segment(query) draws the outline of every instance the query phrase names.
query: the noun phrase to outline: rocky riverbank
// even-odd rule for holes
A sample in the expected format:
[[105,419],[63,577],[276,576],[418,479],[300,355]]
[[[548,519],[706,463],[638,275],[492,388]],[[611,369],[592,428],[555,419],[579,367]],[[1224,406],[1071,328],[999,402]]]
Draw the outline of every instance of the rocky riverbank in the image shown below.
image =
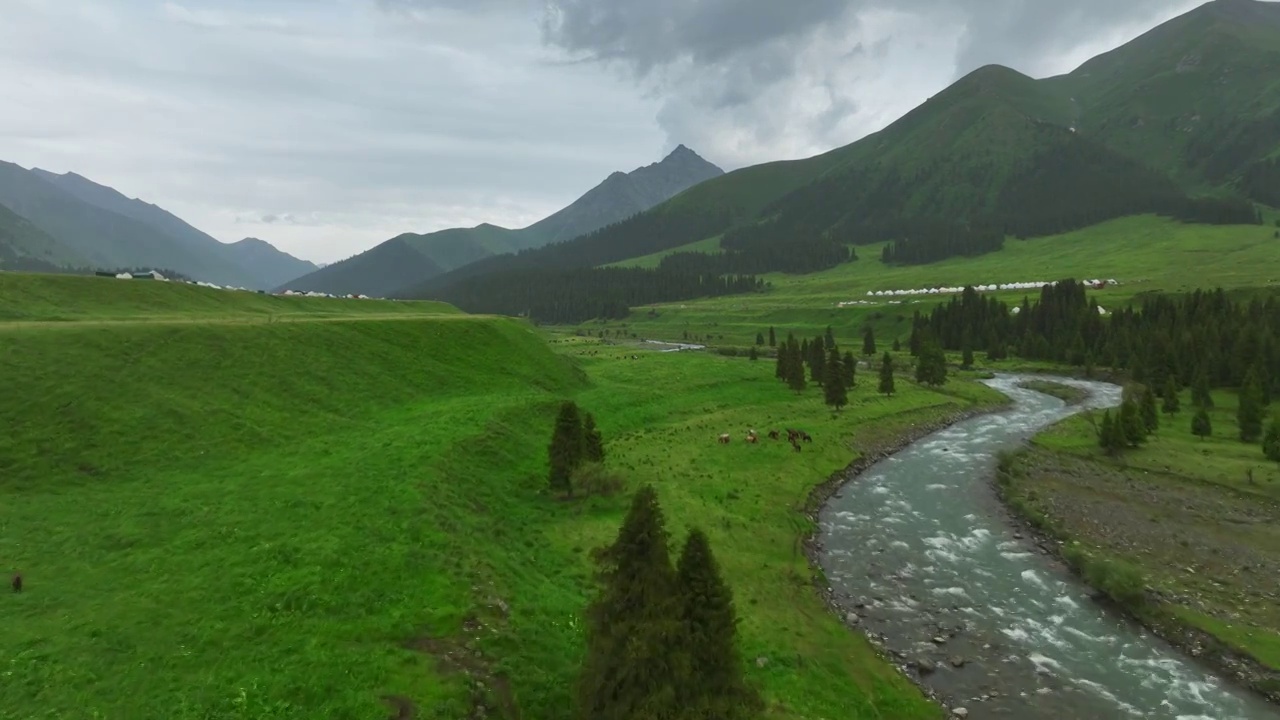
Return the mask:
[[[1235,550],[1224,557],[1239,557],[1240,544],[1205,535],[1194,544],[1181,534],[1189,526],[1173,517],[1161,517],[1162,522],[1152,522],[1153,515],[1171,508],[1176,512],[1188,511],[1197,517],[1246,517],[1251,522],[1280,522],[1280,509],[1261,507],[1254,499],[1216,498],[1216,503],[1189,496],[1190,487],[1147,482],[1110,466],[1091,467],[1088,460],[1032,448],[1017,455],[1010,482],[993,481],[997,496],[1004,502],[1009,522],[1020,528],[1045,553],[1055,557],[1084,581],[1081,569],[1063,552],[1071,540],[1129,559],[1142,566],[1181,567],[1186,575],[1196,576],[1193,566],[1221,565],[1225,549]],[[1117,602],[1095,588],[1094,600],[1119,611],[1216,674],[1258,694],[1269,702],[1280,705],[1280,672],[1234,649],[1213,635],[1180,619],[1172,608],[1180,606],[1211,613],[1210,604],[1195,588],[1159,589],[1147,583],[1141,604]],[[1227,574],[1220,567],[1205,573],[1209,586],[1239,592],[1233,602],[1276,606],[1280,600],[1273,585],[1280,568],[1280,559],[1252,552],[1244,564],[1251,572]],[[1080,496],[1093,490],[1092,485],[1125,486],[1135,503],[1109,502],[1106,508],[1096,506],[1099,501]],[[1024,491],[1027,484],[1034,485],[1036,501],[1029,501]],[[1053,483],[1050,478],[1071,477],[1070,485]],[[1066,487],[1073,488],[1082,495],[1067,496]],[[1219,578],[1236,580],[1233,588]],[[1227,520],[1217,527],[1230,527]]]

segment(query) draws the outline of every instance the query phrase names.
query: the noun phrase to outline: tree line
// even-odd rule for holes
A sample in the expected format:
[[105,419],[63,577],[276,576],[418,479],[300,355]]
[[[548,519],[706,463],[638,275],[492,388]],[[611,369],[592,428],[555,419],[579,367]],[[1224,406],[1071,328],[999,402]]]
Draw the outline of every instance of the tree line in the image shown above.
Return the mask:
[[[838,413],[848,402],[848,392],[857,385],[857,360],[852,351],[841,351],[829,326],[825,333],[809,339],[799,340],[791,332],[778,344],[775,367],[775,378],[785,383],[794,392],[803,393],[811,381],[822,389],[825,403]],[[886,351],[880,362],[877,392],[889,396],[896,392],[894,377],[895,364],[891,354]],[[872,328],[864,330],[863,351],[864,356],[872,356],[877,352]],[[771,345],[775,338],[775,330],[771,327],[769,333]],[[763,344],[763,333],[756,338]]]
[[1240,190],[1254,200],[1273,207],[1280,207],[1280,159],[1274,158],[1257,162],[1249,166],[1243,173],[1239,183]]
[[[1207,410],[1212,407],[1212,388],[1239,389],[1238,423],[1242,442],[1265,441],[1266,409],[1280,391],[1280,293],[1250,294],[1234,297],[1220,289],[1179,295],[1157,295],[1145,298],[1139,305],[1118,308],[1104,318],[1095,299],[1088,298],[1085,285],[1068,279],[1042,289],[1036,302],[1027,297],[1016,307],[978,293],[971,288],[927,314],[914,314],[909,345],[916,355],[924,343],[938,343],[942,348],[969,353],[983,347],[993,361],[1012,354],[1025,359],[1063,363],[1085,368],[1108,367],[1123,371],[1135,385],[1126,401],[1141,410],[1148,433],[1158,427],[1154,399],[1159,396],[1167,413],[1178,413],[1178,392],[1191,387],[1194,404],[1205,414],[1192,420],[1197,434],[1211,434]],[[1115,421],[1124,430],[1129,446],[1142,442],[1135,423],[1122,414],[1135,412],[1122,406]],[[1108,449],[1123,447],[1113,437]]]
[[492,276],[469,278],[431,296],[456,305],[467,312],[526,316],[539,322],[572,324],[594,319],[620,319],[628,316],[633,306],[731,294],[758,292],[765,288],[765,282],[754,276],[691,272],[683,269],[617,268],[589,268],[551,269],[542,268],[500,272]]

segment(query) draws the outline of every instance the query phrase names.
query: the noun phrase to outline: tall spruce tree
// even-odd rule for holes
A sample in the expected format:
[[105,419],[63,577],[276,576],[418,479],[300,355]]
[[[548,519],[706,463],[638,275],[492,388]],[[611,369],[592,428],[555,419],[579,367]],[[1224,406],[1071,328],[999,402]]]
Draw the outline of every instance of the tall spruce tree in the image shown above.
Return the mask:
[[583,415],[583,435],[584,445],[583,460],[599,463],[604,461],[604,451],[602,434],[598,427],[592,414],[588,412]]
[[895,337],[892,344],[892,351],[896,353],[901,351],[901,344],[900,339]]
[[974,352],[968,335],[966,334],[962,342],[962,369],[969,369],[973,367],[974,361]]
[[894,368],[894,362],[893,358],[889,352],[885,352],[882,359],[879,371],[879,379],[878,392],[887,396],[892,396],[895,391]]
[[1280,463],[1280,415],[1272,418],[1268,425],[1267,430],[1263,438],[1263,449],[1265,457],[1273,461]]
[[681,688],[680,701],[683,708],[682,720],[745,720],[756,716],[762,708],[761,698],[746,680],[736,634],[738,621],[731,590],[724,581],[706,536],[701,530],[693,529],[687,538],[677,565],[677,581],[686,650],[693,671]]
[[770,326],[768,332],[768,343],[770,347],[776,347],[777,343],[775,331],[774,327]]
[[1192,402],[1195,407],[1207,409],[1214,409],[1214,403],[1210,389],[1208,373],[1207,369],[1203,365],[1197,370],[1192,387]]
[[761,346],[765,343],[764,339],[763,334],[758,332],[756,338],[756,345]]
[[1240,391],[1237,418],[1241,441],[1248,443],[1255,442],[1261,437],[1264,412],[1264,408],[1260,381],[1255,370],[1250,370],[1246,376],[1244,383]]
[[940,345],[934,338],[930,338],[923,343],[916,365],[916,381],[933,386],[940,386],[946,383],[947,376],[946,357]]
[[837,348],[833,347],[830,351],[824,367],[823,382],[824,398],[826,403],[838,412],[848,403],[847,389],[845,385],[845,376],[842,366],[842,361]]
[[1159,415],[1155,395],[1150,386],[1146,386],[1142,390],[1139,397],[1139,407],[1142,420],[1145,430],[1148,435],[1155,433],[1159,427]]
[[806,373],[801,351],[793,345],[790,349],[791,358],[788,363],[786,380],[789,388],[799,393],[803,392],[807,388]]
[[846,351],[843,357],[842,366],[844,373],[846,388],[851,389],[856,386],[856,379],[857,363],[856,359],[851,351]]
[[749,348],[748,355],[749,360],[754,361],[758,360],[759,356],[759,353],[756,346],[753,345]]
[[694,669],[689,657],[677,579],[670,561],[667,528],[654,488],[647,485],[639,489],[613,544],[596,552],[598,592],[585,612],[586,650],[578,681],[576,714],[579,720],[634,720],[641,718],[672,720],[682,717],[682,691],[688,684]]
[[580,465],[584,457],[585,447],[583,428],[579,408],[573,401],[566,401],[561,404],[554,426],[553,434],[548,450],[550,464],[549,485],[553,491],[573,495],[572,479],[573,473]]
[[1119,415],[1119,425],[1128,446],[1137,447],[1147,439],[1147,431],[1137,399],[1130,397],[1122,402]]
[[835,340],[833,330],[831,326],[826,326],[824,339],[826,348],[829,350],[838,346]]
[[875,355],[877,351],[876,343],[873,330],[869,325],[864,332],[862,354],[869,357]]
[[1207,409],[1203,407],[1199,407],[1192,419],[1191,426],[1191,433],[1203,439],[1212,435],[1212,423]]
[[1099,445],[1109,455],[1118,455],[1127,445],[1123,430],[1118,419],[1113,417],[1109,410],[1104,413],[1099,434]]
[[810,380],[822,386],[825,382],[826,351],[824,349],[824,339],[819,335],[810,345]]
[[1177,414],[1180,410],[1180,401],[1177,380],[1171,375],[1167,381],[1164,388],[1162,406],[1162,411],[1167,415],[1171,416]]

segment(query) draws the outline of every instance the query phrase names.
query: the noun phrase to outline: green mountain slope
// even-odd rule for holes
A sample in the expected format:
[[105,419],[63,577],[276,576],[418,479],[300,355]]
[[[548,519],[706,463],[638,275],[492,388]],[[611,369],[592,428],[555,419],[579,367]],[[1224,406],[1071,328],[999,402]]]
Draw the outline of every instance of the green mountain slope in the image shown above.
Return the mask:
[[0,270],[20,270],[49,272],[64,267],[85,265],[86,261],[25,218],[0,204]]
[[[719,291],[704,278],[728,273],[813,272],[849,260],[843,247],[895,240],[881,255],[886,262],[913,263],[997,251],[1007,235],[1026,237],[1060,233],[1126,215],[1155,213],[1188,222],[1256,223],[1259,215],[1240,195],[1244,192],[1261,201],[1271,178],[1280,178],[1280,163],[1258,164],[1276,153],[1274,96],[1280,73],[1264,71],[1277,65],[1280,40],[1279,4],[1237,0],[1218,0],[1179,18],[1063,77],[1036,80],[1003,66],[986,66],[969,74],[884,129],[850,145],[807,160],[749,168],[706,182],[639,216],[567,243],[483,261],[422,283],[403,296],[444,298],[472,311],[530,313],[564,321],[617,310],[620,305],[676,300]],[[719,255],[683,252],[666,255],[648,276],[585,269],[665,252],[719,236]],[[1213,108],[1212,132],[1164,131],[1171,117],[1204,118]],[[1106,117],[1132,116],[1136,107],[1160,108],[1161,115],[1130,122],[1144,146]],[[653,292],[612,292],[624,276]],[[1213,60],[1190,72],[1178,63],[1192,55]]]
[[[35,167],[31,172],[38,177],[90,205],[143,223],[169,238],[198,264],[190,267],[172,267],[193,277],[220,284],[262,289],[268,289],[316,269],[314,264],[285,254],[261,240],[231,244],[224,244],[169,212],[153,204],[127,197],[113,188],[101,185],[75,173],[56,174]],[[161,265],[155,262],[139,264]]]
[[1041,84],[1073,103],[1073,121],[1081,133],[1174,176],[1186,186],[1205,189],[1234,183],[1251,164],[1280,150],[1280,3],[1251,0],[1216,0],[1159,26],[1123,46],[1093,58],[1069,74],[1045,80]]
[[403,234],[360,254],[284,284],[281,289],[338,293],[361,293],[376,296],[389,295],[406,287],[492,256],[540,247],[549,243],[571,239],[642,212],[703,181],[723,175],[723,171],[681,144],[663,160],[627,173],[615,172],[569,206],[526,228],[512,230],[485,223],[472,228],[456,228],[425,234]]

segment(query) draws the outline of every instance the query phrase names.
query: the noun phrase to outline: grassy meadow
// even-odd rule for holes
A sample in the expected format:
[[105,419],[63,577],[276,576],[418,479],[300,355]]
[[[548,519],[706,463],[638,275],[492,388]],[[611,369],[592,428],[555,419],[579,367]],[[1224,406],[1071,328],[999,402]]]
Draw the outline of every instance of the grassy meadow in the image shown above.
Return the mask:
[[[7,632],[0,634],[0,716],[18,718],[387,718],[416,705],[419,717],[464,718],[480,703],[504,718],[569,718],[571,683],[583,643],[581,613],[590,592],[588,550],[613,538],[629,499],[625,496],[565,502],[545,493],[546,451],[557,402],[572,397],[600,421],[610,468],[636,484],[655,483],[676,541],[695,523],[706,529],[736,595],[750,676],[764,688],[771,718],[939,718],[940,710],[823,607],[798,541],[810,529],[800,510],[810,488],[853,460],[861,449],[926,420],[1001,398],[987,387],[958,378],[936,393],[899,378],[897,396],[880,398],[865,373],[843,412],[833,416],[814,387],[798,396],[773,378],[773,363],[699,353],[660,353],[568,335],[538,335],[518,320],[464,316],[445,306],[386,303],[387,311],[365,312],[366,301],[296,300],[285,308],[345,322],[265,322],[280,299],[158,283],[0,274],[0,304],[14,319],[0,328],[0,371],[5,433],[0,439],[0,572],[22,571],[27,590],[0,597]],[[741,443],[746,428],[803,427],[816,439],[797,455],[784,443]],[[734,433],[728,446],[715,443],[721,432]]]
[[1098,449],[1094,425],[1101,415],[1090,413],[1065,420],[1035,438],[1031,451],[1021,458],[1013,489],[1017,505],[1064,538],[1074,539],[1095,554],[1127,562],[1141,571],[1147,585],[1156,590],[1155,602],[1137,611],[1157,620],[1172,620],[1202,629],[1275,671],[1280,671],[1280,599],[1273,579],[1280,570],[1280,466],[1265,459],[1258,443],[1240,443],[1236,421],[1236,396],[1233,392],[1214,391],[1213,436],[1201,440],[1189,432],[1193,410],[1189,391],[1182,392],[1180,414],[1161,416],[1161,429],[1142,446],[1113,459]]
[[[880,262],[881,244],[856,248],[860,259],[823,272],[797,276],[774,274],[764,276],[774,287],[765,293],[672,303],[636,309],[626,321],[583,324],[583,329],[625,328],[644,338],[678,340],[687,333],[711,344],[746,346],[771,325],[803,331],[806,336],[817,335],[828,325],[848,334],[870,324],[883,339],[909,335],[911,314],[916,310],[926,312],[945,297],[867,298],[868,291],[1063,279],[1115,279],[1121,284],[1093,293],[1103,308],[1130,302],[1142,292],[1184,292],[1204,287],[1254,288],[1280,285],[1280,243],[1273,223],[1262,226],[1217,226],[1184,224],[1152,216],[1135,216],[1056,236],[1026,240],[1007,239],[1004,250],[975,258],[955,258],[927,265],[889,267]],[[1038,297],[1038,291],[1006,291],[993,294],[1010,303],[1020,302],[1024,296]],[[657,255],[629,262],[656,265]],[[872,305],[836,306],[847,301],[871,301]],[[718,242],[704,241],[691,249],[718,247]]]

